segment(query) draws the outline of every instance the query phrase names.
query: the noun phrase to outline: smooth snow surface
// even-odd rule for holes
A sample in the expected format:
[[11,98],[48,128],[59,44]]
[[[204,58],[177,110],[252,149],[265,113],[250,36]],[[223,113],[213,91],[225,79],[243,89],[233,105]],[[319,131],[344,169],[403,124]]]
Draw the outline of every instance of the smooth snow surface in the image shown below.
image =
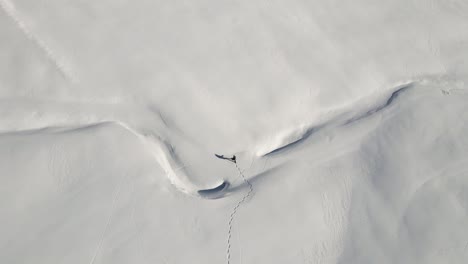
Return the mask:
[[[238,1],[146,1],[64,1],[0,0],[0,263],[169,263],[325,263],[336,264],[389,263],[468,263],[468,34],[468,4],[465,0],[329,1],[264,1],[260,0]],[[237,164],[215,158],[214,153],[237,156]]]

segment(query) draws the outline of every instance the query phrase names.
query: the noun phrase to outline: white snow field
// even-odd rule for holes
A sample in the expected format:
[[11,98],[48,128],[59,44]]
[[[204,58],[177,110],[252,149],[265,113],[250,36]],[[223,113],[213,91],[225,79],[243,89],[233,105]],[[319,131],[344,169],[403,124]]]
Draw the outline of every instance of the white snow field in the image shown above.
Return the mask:
[[[170,264],[189,263],[276,264],[293,263],[368,264],[381,263],[468,263],[468,2],[464,0],[327,1],[277,0],[70,1],[0,0],[0,263],[87,263],[153,263]],[[236,155],[237,163],[216,158],[214,154]]]

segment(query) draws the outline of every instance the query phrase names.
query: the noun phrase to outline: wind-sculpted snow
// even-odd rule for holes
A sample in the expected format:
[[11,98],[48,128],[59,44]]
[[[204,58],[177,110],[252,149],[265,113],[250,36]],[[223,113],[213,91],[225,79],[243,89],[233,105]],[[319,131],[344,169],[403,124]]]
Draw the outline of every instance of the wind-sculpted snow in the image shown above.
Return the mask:
[[22,135],[32,135],[39,132],[50,132],[54,133],[61,132],[78,132],[85,129],[91,129],[95,127],[106,126],[115,126],[125,130],[141,142],[143,147],[141,151],[151,153],[157,162],[164,170],[168,179],[181,192],[195,196],[202,195],[198,192],[199,188],[190,182],[189,177],[179,161],[179,159],[175,153],[172,146],[165,140],[156,134],[148,133],[143,134],[137,131],[126,124],[119,121],[103,121],[95,123],[85,124],[74,123],[70,120],[66,121],[71,125],[67,127],[55,126],[48,126],[36,128],[31,128],[24,130],[17,128],[14,132],[5,131],[0,135],[13,135],[17,134]]
[[[225,182],[209,189],[203,190],[191,183],[190,178],[185,169],[183,163],[174,151],[173,147],[169,142],[153,132],[141,132],[120,121],[106,120],[89,123],[81,123],[90,118],[85,117],[81,117],[74,122],[73,117],[69,117],[63,121],[54,121],[54,116],[52,113],[50,117],[45,116],[41,116],[39,122],[27,129],[18,127],[13,131],[3,131],[4,134],[18,133],[25,134],[31,134],[37,131],[51,130],[56,131],[63,130],[78,131],[86,128],[103,125],[116,125],[126,130],[144,143],[145,149],[154,155],[155,159],[164,170],[168,178],[171,182],[178,190],[191,195],[206,197],[210,197],[226,189],[229,184]],[[304,141],[310,136],[322,129],[334,126],[346,125],[367,117],[382,110],[386,107],[390,106],[399,94],[410,88],[412,84],[408,84],[397,88],[385,102],[384,104],[378,105],[371,109],[348,119],[342,117],[350,114],[346,113],[334,118],[328,122],[308,129],[300,135],[299,139],[271,151],[262,156],[266,156],[280,152]],[[163,118],[159,116],[161,123],[166,124]],[[293,138],[298,136],[289,135],[285,138]],[[41,127],[41,122],[48,124]],[[99,120],[97,116],[90,119]],[[36,121],[33,120],[32,125]]]
[[224,180],[221,184],[213,188],[209,189],[200,190],[199,189],[198,194],[202,197],[213,199],[221,198],[224,194],[223,191],[225,191],[229,186],[229,182],[225,181]]
[[[39,203],[45,206],[53,199],[64,200],[65,205],[76,199],[79,206],[70,207],[82,218],[88,219],[95,214],[86,210],[86,205],[96,203],[93,208],[105,208],[103,214],[82,228],[96,232],[88,238],[73,232],[77,246],[88,252],[80,255],[95,263],[110,263],[115,255],[108,249],[116,247],[128,252],[130,260],[138,252],[138,259],[160,260],[177,259],[176,263],[190,261],[186,257],[163,254],[188,237],[187,250],[209,263],[214,260],[223,262],[226,233],[222,230],[228,222],[230,230],[228,242],[230,262],[264,260],[271,263],[289,261],[324,261],[330,263],[353,263],[376,262],[386,255],[389,262],[410,263],[428,263],[449,258],[459,263],[463,262],[463,233],[457,234],[452,241],[442,232],[454,233],[465,217],[464,213],[456,214],[463,207],[465,160],[468,142],[463,136],[467,130],[466,94],[448,82],[444,84],[428,81],[399,87],[379,103],[365,98],[366,104],[353,107],[355,111],[338,115],[299,148],[276,155],[249,158],[246,152],[237,155],[244,169],[249,170],[248,184],[226,174],[217,175],[221,185],[214,183],[198,186],[192,182],[192,176],[185,170],[191,166],[183,158],[179,157],[173,146],[156,133],[164,127],[153,130],[136,125],[137,129],[119,121],[95,121],[98,117],[86,118],[71,114],[62,119],[56,119],[50,110],[24,130],[20,127],[23,123],[11,116],[2,120],[1,126],[14,128],[11,133],[4,129],[0,137],[5,151],[10,149],[28,156],[28,139],[54,146],[54,152],[74,147],[74,151],[46,155],[37,150],[30,166],[40,168],[44,157],[51,156],[50,167],[58,184],[44,182],[34,194],[41,198]],[[170,193],[143,180],[135,168],[114,178],[108,173],[105,179],[87,178],[73,167],[85,158],[74,159],[67,156],[85,153],[92,159],[79,166],[94,168],[93,153],[101,149],[105,154],[99,162],[108,167],[102,160],[110,160],[114,155],[125,161],[127,155],[140,165],[139,160],[159,165],[177,190],[192,195],[215,199],[206,204],[194,201],[209,201],[202,199],[189,199],[190,196],[165,196]],[[37,226],[23,221],[5,235],[8,239],[18,234],[20,226],[35,235],[48,229],[47,222],[59,221],[58,228],[49,235],[62,241],[70,229],[63,223],[71,223],[70,228],[76,229],[77,222],[60,213],[61,209],[50,209],[56,220],[47,218]],[[432,213],[426,209],[426,201],[438,200],[436,208],[438,212],[446,210],[447,220],[431,221],[421,225]],[[164,233],[160,225],[174,233],[182,240],[168,241],[154,256],[152,247]],[[158,214],[159,210],[173,212],[172,203],[184,209],[176,212],[185,218],[197,216],[180,227],[172,214]],[[23,183],[10,178],[12,190],[3,192],[6,197],[13,197],[15,190],[20,197],[26,193],[20,190]],[[133,230],[128,242],[121,243],[112,239],[121,235],[122,230]],[[5,260],[37,258],[35,253],[20,258],[16,255],[0,255]],[[11,219],[14,209],[8,206],[4,198],[1,206],[9,209],[4,212],[4,219]],[[20,241],[8,247],[14,252],[23,250],[26,246]],[[233,163],[213,159],[212,167],[222,163],[226,172]],[[98,194],[107,184],[115,188],[104,192],[111,198],[99,198]],[[92,147],[92,152],[74,145],[76,140]],[[452,191],[456,193],[454,202],[441,198]],[[79,193],[90,188],[95,201]],[[251,188],[255,188],[255,196],[246,203],[245,193],[250,194]],[[293,237],[295,242],[284,244],[279,237]],[[32,202],[27,196],[20,206],[30,208]],[[63,254],[44,249],[53,258]],[[421,236],[426,241],[445,241],[445,243],[422,243]],[[68,142],[68,147],[59,145],[56,140]],[[31,219],[37,218],[35,209],[30,211]],[[13,154],[12,159],[31,159]],[[121,215],[128,215],[129,219],[121,223]],[[71,242],[63,242],[61,247],[71,247]],[[192,245],[206,245],[206,247],[190,249]],[[425,119],[429,116],[440,116],[437,120]],[[15,141],[20,142],[20,149],[13,147]],[[307,232],[311,226],[313,222],[315,232]],[[52,126],[54,120],[63,126]],[[327,140],[329,132],[335,135]],[[21,172],[31,178],[30,172]],[[236,203],[234,214],[230,210]],[[76,261],[83,259],[73,255]],[[89,124],[82,120],[93,120]],[[155,171],[145,165],[146,170]],[[236,214],[239,208],[243,214]]]
[[[397,86],[387,99],[381,104],[372,103],[369,109],[363,111],[365,112],[353,110],[353,107],[350,108],[348,113],[345,112],[337,116],[333,117],[329,120],[321,124],[313,126],[308,128],[304,127],[286,135],[278,139],[279,143],[276,143],[280,146],[272,147],[273,150],[262,150],[256,153],[260,156],[266,156],[279,153],[280,152],[291,148],[303,142],[314,134],[319,132],[323,129],[347,125],[351,124],[365,118],[369,117],[374,114],[384,110],[388,107],[403,93],[414,86],[414,83],[409,83],[401,86]],[[361,105],[355,105],[358,107]]]
[[[0,0],[0,263],[65,263],[69,264],[180,263],[312,263],[337,264],[386,263],[421,264],[468,263],[467,203],[468,133],[468,31],[467,0],[330,1],[138,1],[66,1]],[[213,154],[235,155],[237,163],[218,159]]]

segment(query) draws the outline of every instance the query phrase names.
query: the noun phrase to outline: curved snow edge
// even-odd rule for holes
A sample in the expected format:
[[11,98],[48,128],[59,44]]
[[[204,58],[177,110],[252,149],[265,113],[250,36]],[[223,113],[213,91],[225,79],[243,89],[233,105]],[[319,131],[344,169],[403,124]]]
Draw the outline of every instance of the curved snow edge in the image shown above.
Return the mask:
[[[165,140],[160,136],[152,132],[148,133],[143,133],[134,129],[125,123],[117,120],[101,120],[101,121],[64,126],[50,126],[31,128],[24,130],[3,131],[0,135],[34,133],[40,131],[50,131],[58,133],[77,131],[94,127],[109,125],[114,125],[125,130],[140,140],[145,149],[149,151],[164,171],[171,184],[177,188],[181,192],[194,196],[202,197],[198,191],[201,188],[197,188],[190,180],[185,170],[178,164],[180,163],[173,149],[172,145]],[[176,168],[179,168],[176,173]]]
[[385,96],[386,100],[378,99],[376,100],[381,103],[374,104],[369,108],[355,112],[355,114],[347,112],[343,112],[330,119],[325,122],[315,125],[301,125],[300,127],[275,136],[273,143],[265,144],[266,146],[260,148],[256,151],[256,155],[262,157],[273,155],[290,148],[304,141],[317,132],[325,128],[335,126],[347,125],[371,116],[385,109],[394,103],[395,100],[403,93],[414,86],[415,81],[412,81],[396,86],[389,95]]

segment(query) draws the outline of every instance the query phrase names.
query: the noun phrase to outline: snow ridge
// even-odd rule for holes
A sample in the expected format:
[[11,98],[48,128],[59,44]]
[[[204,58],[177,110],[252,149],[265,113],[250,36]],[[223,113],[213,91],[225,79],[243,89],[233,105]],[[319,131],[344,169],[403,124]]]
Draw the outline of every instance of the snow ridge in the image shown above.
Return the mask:
[[72,122],[64,124],[59,124],[62,126],[51,125],[37,126],[24,129],[14,129],[16,130],[2,132],[1,134],[22,133],[33,133],[42,130],[48,130],[52,132],[65,132],[78,131],[82,129],[104,126],[114,126],[123,129],[135,137],[142,142],[145,150],[152,155],[164,171],[171,184],[177,189],[182,192],[193,196],[200,197],[198,193],[199,188],[191,182],[187,173],[180,164],[180,161],[173,149],[173,146],[165,139],[153,132],[149,131],[140,131],[121,121],[117,120],[104,120],[91,120],[91,122],[77,123]]
[[230,253],[231,245],[232,229],[234,218],[239,208],[251,195],[253,191],[253,187],[249,180],[245,177],[243,173],[239,167],[236,162],[236,164],[235,165],[238,171],[239,175],[242,179],[248,186],[249,190],[236,205],[233,209],[231,213],[230,218],[228,225],[229,227],[228,231],[227,246],[227,263],[230,264],[231,255]]
[[355,112],[353,111],[344,112],[322,123],[313,126],[309,125],[310,126],[305,125],[284,135],[282,139],[272,147],[268,148],[262,147],[260,151],[257,151],[257,155],[264,157],[270,156],[291,148],[305,141],[313,135],[326,128],[343,126],[348,125],[366,118],[384,110],[392,105],[399,96],[415,86],[415,82],[413,81],[395,87],[391,93],[383,101],[376,98],[377,103],[370,106],[370,108]]

